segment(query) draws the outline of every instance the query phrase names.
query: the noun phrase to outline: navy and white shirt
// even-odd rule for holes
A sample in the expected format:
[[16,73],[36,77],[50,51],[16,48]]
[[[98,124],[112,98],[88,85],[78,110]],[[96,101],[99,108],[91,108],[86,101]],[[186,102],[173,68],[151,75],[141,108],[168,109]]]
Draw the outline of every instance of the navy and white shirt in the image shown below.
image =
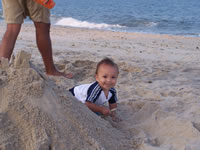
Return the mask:
[[69,90],[77,99],[83,103],[85,103],[87,101],[94,103],[98,105],[104,105],[108,102],[110,104],[116,103],[117,101],[116,90],[114,88],[110,88],[107,99],[102,89],[97,81],[94,82],[89,84],[83,84],[75,87]]

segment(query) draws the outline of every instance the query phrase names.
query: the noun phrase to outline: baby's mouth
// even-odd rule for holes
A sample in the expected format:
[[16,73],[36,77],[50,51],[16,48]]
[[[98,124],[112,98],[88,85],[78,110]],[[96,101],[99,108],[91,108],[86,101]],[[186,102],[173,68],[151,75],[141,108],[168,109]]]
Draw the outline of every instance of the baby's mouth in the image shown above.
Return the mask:
[[111,87],[113,85],[111,84],[106,84],[107,87]]

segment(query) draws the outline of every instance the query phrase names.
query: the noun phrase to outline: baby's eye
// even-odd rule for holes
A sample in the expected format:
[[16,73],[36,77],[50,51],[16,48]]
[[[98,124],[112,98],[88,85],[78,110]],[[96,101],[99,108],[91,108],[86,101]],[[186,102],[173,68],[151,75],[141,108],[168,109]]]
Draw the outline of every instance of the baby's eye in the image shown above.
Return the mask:
[[107,78],[106,74],[104,77],[103,75],[103,78]]
[[115,79],[117,77],[113,76],[112,75],[112,79]]

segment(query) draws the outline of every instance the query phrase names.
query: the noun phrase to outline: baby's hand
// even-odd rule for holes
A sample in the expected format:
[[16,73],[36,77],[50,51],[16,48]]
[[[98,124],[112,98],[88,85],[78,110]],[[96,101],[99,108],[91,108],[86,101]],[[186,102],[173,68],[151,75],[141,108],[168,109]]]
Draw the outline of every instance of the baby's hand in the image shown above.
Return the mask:
[[115,115],[114,116],[113,114],[112,119],[114,122],[119,122],[123,120]]
[[122,121],[122,119],[118,117],[116,111],[118,109],[115,108],[113,109],[111,109],[111,115],[112,119],[114,122],[118,122]]
[[111,113],[112,112],[108,109],[104,107],[103,106],[102,111],[101,113],[106,116],[110,115]]

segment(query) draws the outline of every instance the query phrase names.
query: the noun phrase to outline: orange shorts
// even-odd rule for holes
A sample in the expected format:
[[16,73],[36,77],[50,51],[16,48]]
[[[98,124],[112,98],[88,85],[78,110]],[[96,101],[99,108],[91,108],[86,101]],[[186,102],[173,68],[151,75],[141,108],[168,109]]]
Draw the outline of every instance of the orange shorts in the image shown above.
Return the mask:
[[50,23],[50,13],[49,9],[37,3],[33,0],[2,0],[2,4],[4,17],[6,21],[6,23],[11,23],[22,24],[27,15],[28,16],[29,16],[32,21],[37,22]]

